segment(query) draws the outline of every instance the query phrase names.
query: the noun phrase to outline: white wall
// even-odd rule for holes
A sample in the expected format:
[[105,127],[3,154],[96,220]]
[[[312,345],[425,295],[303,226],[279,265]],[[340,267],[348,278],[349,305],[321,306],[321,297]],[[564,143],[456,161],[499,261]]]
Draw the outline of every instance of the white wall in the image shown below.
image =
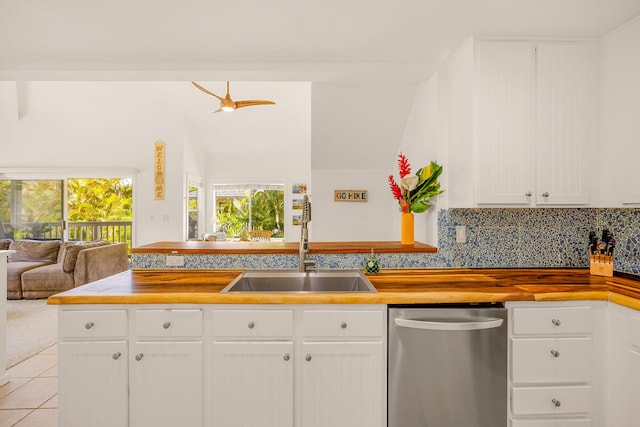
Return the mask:
[[[640,154],[640,16],[608,35],[602,40],[601,99],[600,147],[599,160],[600,193],[594,197],[600,206],[614,206],[631,201],[640,202],[638,163]],[[635,188],[636,197],[632,198],[626,190]]]
[[[446,145],[441,142],[438,96],[438,80],[437,75],[419,86],[410,112],[399,149],[408,159],[412,167],[412,174],[420,168],[429,164],[432,160],[446,167],[443,162],[446,158]],[[415,240],[421,242],[437,246],[437,212],[442,206],[442,201],[446,193],[431,200],[433,206],[426,213],[414,214]],[[400,236],[400,211],[394,204],[393,215],[393,232],[395,236]],[[445,177],[441,175],[440,181],[442,188],[446,190],[446,182]],[[396,164],[394,164],[394,177],[398,180],[398,173]]]
[[[311,173],[311,179],[313,183],[312,200],[312,217],[310,235],[311,240],[330,241],[367,241],[400,240],[400,232],[394,233],[394,221],[399,223],[399,219],[394,219],[390,207],[396,204],[388,188],[387,179],[392,169],[355,170],[351,169],[314,169]],[[367,190],[369,199],[367,203],[351,202],[334,202],[334,190]]]

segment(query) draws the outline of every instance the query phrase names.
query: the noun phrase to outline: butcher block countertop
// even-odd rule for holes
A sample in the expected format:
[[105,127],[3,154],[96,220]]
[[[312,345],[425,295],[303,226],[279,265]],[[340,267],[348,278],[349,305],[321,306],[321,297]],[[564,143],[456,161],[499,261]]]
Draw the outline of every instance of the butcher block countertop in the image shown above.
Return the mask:
[[608,300],[640,310],[640,282],[631,279],[591,276],[587,269],[405,269],[399,270],[384,270],[379,273],[367,276],[377,289],[378,293],[304,293],[300,294],[272,293],[250,293],[220,294],[221,290],[233,280],[241,271],[222,270],[210,271],[160,271],[148,270],[128,271],[51,296],[48,300],[49,304],[390,304],[458,303],[473,302],[596,300]]
[[[299,242],[284,242],[270,241],[266,242],[218,241],[167,241],[145,245],[131,249],[131,253],[144,254],[297,254],[299,250]],[[372,249],[377,253],[436,253],[438,248],[415,241],[414,245],[403,245],[398,241],[325,242],[315,242],[309,242],[309,254],[359,253],[370,253]]]

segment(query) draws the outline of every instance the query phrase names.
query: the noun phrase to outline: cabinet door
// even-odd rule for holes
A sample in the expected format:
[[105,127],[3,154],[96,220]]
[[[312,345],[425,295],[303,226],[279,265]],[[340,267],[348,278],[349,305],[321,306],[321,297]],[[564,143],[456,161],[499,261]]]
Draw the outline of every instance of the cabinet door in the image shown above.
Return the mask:
[[382,356],[382,343],[362,342],[307,342],[303,344],[302,393],[302,427],[382,427],[386,422],[383,409],[386,405],[385,395],[383,391],[384,377],[386,373]]
[[293,427],[293,342],[215,342],[212,347],[211,366],[211,418],[213,426],[253,427]]
[[596,78],[598,66],[593,45],[586,43],[568,43],[551,42],[538,44],[536,51],[536,145],[537,149],[536,162],[536,203],[541,204],[587,204],[588,200],[590,160],[589,153],[596,148],[594,144],[598,132],[596,111]]
[[59,357],[58,371],[59,425],[67,427],[128,427],[128,367],[127,344],[124,340],[113,342],[61,342],[58,347]]
[[533,47],[530,42],[480,41],[477,47],[477,65],[476,72],[477,94],[476,105],[477,163],[476,179],[477,187],[477,204],[531,204],[534,188],[534,182],[533,97]]
[[176,427],[203,427],[203,342],[142,342],[135,344],[131,359],[132,427]]

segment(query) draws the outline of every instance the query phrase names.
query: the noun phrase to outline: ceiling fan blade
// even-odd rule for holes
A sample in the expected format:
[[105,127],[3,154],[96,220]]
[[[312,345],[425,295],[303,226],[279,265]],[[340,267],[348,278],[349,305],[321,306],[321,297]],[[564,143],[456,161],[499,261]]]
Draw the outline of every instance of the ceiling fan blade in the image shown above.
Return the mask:
[[190,82],[197,88],[205,93],[213,96],[221,101],[225,98],[223,98],[211,92],[197,83],[193,81]]
[[244,100],[242,101],[237,101],[235,102],[236,108],[240,108],[245,107],[259,105],[270,105],[275,104],[275,102],[266,100]]

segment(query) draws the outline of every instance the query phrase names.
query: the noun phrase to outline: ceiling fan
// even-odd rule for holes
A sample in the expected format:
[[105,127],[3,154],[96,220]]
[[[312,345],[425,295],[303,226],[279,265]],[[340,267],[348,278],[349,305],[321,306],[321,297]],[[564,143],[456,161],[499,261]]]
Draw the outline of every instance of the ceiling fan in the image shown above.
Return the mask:
[[229,83],[227,80],[227,90],[226,94],[224,98],[217,95],[208,90],[197,83],[193,81],[191,83],[197,88],[205,93],[213,96],[220,100],[220,108],[214,112],[216,113],[222,111],[226,112],[230,112],[236,110],[236,109],[250,106],[275,104],[275,102],[266,100],[253,100],[233,101],[230,96],[229,91]]

